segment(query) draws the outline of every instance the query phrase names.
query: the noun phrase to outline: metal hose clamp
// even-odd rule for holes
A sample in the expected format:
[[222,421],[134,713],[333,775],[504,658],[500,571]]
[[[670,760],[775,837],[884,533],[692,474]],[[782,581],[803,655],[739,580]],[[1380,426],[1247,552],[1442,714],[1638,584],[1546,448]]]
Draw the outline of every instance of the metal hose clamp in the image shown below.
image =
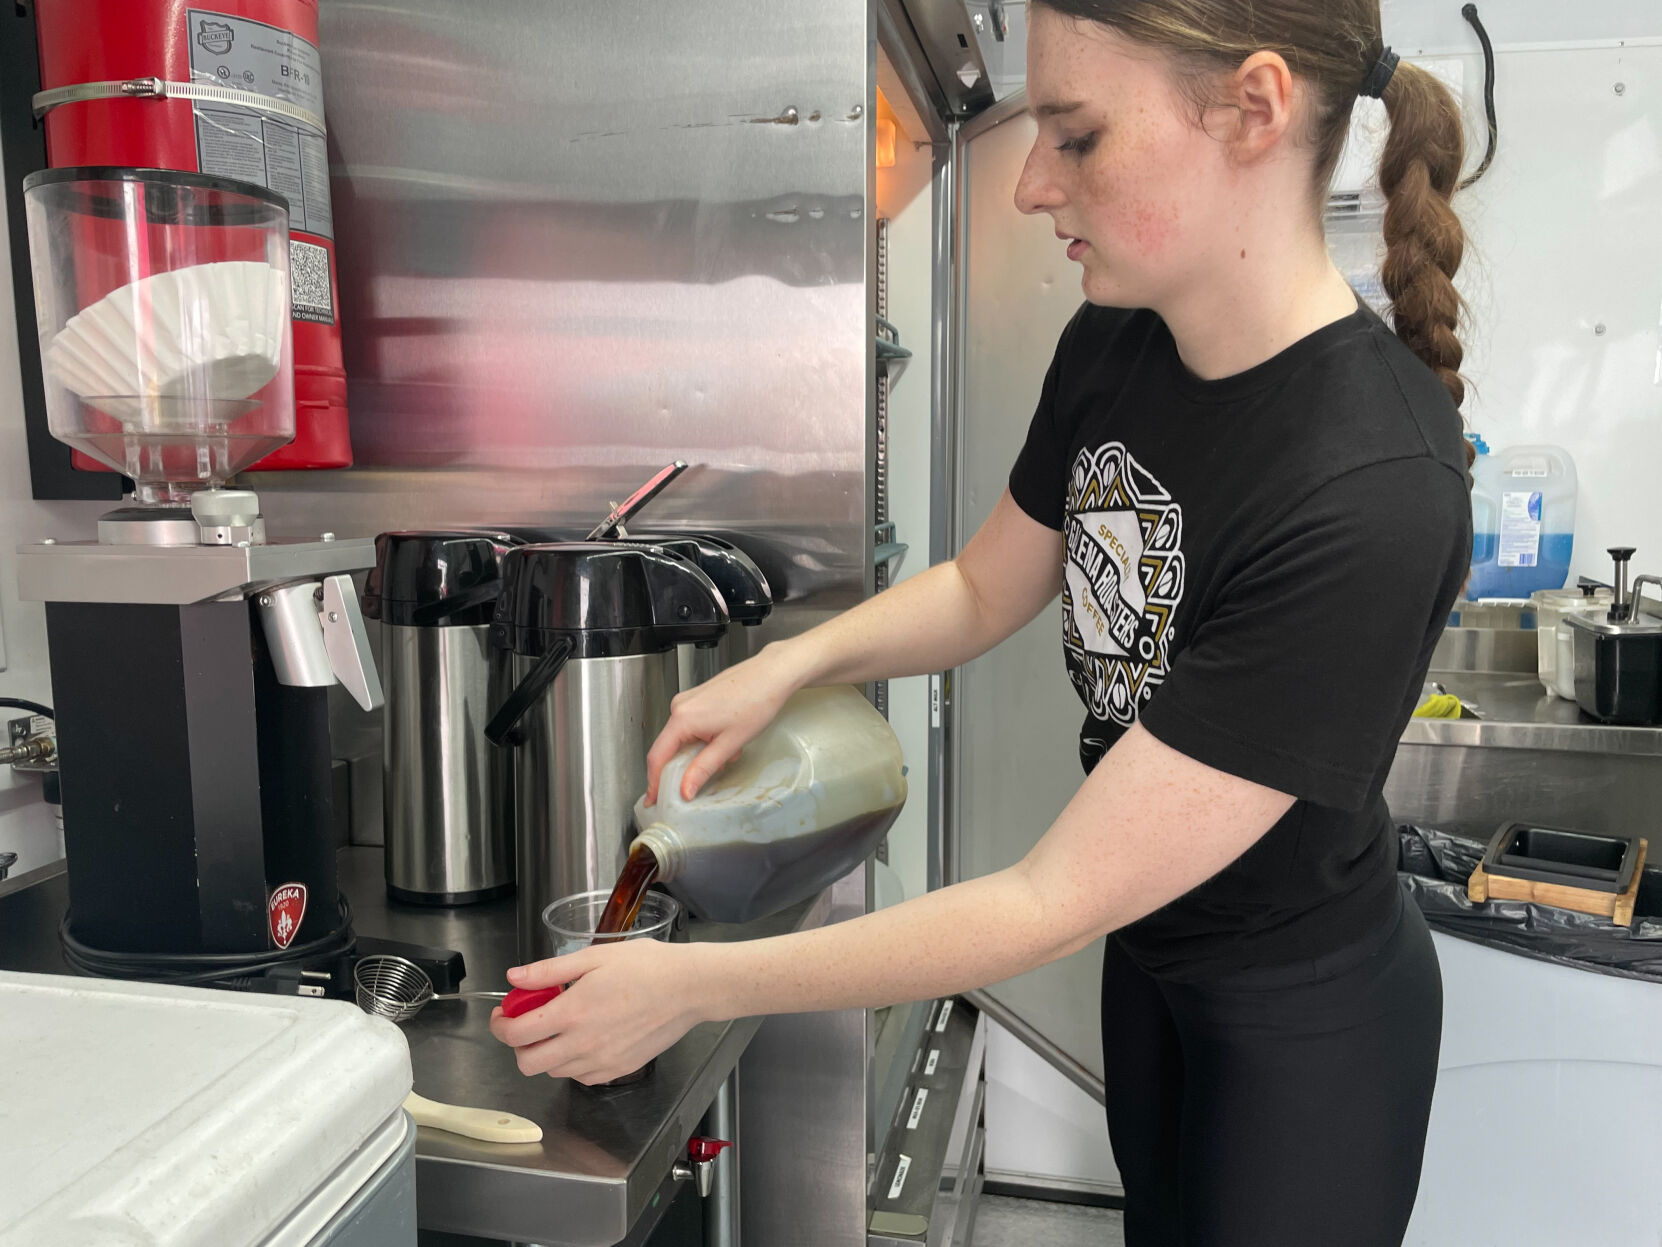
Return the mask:
[[60,105],[91,100],[122,98],[151,99],[190,99],[222,103],[284,118],[312,128],[321,133],[326,131],[324,118],[319,114],[287,101],[233,88],[216,85],[169,81],[154,77],[73,84],[39,92],[33,98],[33,113],[38,118]]

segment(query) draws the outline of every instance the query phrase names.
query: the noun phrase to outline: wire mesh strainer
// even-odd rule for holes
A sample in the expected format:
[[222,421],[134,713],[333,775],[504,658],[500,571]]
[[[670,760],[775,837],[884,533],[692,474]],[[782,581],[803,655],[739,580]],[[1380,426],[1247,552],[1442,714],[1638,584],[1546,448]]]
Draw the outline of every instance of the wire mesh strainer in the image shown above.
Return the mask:
[[354,969],[355,1002],[366,1012],[399,1023],[411,1020],[427,1004],[433,1000],[484,999],[501,1000],[506,993],[473,991],[436,995],[431,979],[419,966],[404,957],[387,954],[378,954],[359,959]]

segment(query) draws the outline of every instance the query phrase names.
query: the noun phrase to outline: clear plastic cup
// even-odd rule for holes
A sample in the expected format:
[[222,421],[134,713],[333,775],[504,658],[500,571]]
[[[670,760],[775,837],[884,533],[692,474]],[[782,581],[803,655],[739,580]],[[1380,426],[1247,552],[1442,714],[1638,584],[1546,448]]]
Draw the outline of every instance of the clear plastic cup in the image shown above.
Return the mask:
[[[552,937],[555,956],[561,956],[587,947],[595,941],[597,925],[611,895],[611,891],[593,891],[562,898],[545,907],[542,918]],[[648,939],[671,940],[682,909],[678,901],[664,893],[651,891],[644,897],[634,926],[620,936],[607,937],[608,942],[619,939]]]
[[[593,891],[562,898],[545,907],[542,918],[552,937],[554,956],[561,956],[590,946],[596,940],[596,928],[611,896],[610,891]],[[617,936],[601,937],[608,941],[645,939],[671,940],[676,932],[682,908],[674,898],[660,892],[648,891],[642,901],[636,922],[628,931]],[[595,1085],[602,1087],[618,1087],[633,1084],[647,1077],[655,1067],[655,1058],[640,1068],[609,1082]]]

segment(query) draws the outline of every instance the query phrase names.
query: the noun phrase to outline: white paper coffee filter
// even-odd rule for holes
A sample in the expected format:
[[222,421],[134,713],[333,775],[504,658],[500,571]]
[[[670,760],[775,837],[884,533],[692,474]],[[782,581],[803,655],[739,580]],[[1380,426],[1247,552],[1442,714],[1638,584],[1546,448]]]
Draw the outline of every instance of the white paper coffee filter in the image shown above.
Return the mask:
[[53,339],[46,356],[58,380],[78,396],[191,397],[204,400],[245,399],[270,383],[280,367],[288,308],[287,289],[280,270],[262,262],[226,261],[171,270],[120,287],[73,317]]

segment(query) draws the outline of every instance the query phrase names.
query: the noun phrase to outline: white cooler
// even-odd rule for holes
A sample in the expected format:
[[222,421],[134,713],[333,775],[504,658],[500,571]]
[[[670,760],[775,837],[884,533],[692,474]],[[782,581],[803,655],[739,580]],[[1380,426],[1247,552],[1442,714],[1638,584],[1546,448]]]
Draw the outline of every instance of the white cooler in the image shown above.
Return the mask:
[[1524,957],[1436,933],[1445,997],[1441,1058],[1418,1200],[1405,1242],[1410,1247],[1653,1247],[1662,1242],[1662,1137],[1654,1126],[1662,1114],[1662,984],[1593,973]]
[[414,1129],[401,1107],[412,1082],[407,1044],[395,1025],[369,1017],[348,1003],[88,979],[0,973],[0,1247],[415,1247]]

